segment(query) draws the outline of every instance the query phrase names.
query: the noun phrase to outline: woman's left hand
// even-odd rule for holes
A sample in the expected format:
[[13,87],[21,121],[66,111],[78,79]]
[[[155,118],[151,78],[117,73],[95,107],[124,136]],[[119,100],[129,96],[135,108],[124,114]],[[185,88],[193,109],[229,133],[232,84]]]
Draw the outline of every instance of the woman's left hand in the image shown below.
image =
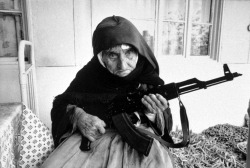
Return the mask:
[[150,94],[148,95],[144,95],[144,97],[142,99],[142,103],[146,106],[145,115],[153,122],[155,122],[156,117],[157,113],[158,115],[162,115],[163,111],[164,111],[169,107],[168,102],[162,95],[158,94]]

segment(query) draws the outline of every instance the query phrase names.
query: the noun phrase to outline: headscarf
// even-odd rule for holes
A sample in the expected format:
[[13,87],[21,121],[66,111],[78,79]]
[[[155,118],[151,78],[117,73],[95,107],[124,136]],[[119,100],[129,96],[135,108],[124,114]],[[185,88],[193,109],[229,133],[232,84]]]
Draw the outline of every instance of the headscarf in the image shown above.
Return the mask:
[[[164,83],[162,79],[159,78],[159,69],[158,64],[154,55],[142,36],[136,28],[131,22],[124,18],[119,16],[112,16],[105,19],[99,23],[96,29],[93,34],[92,44],[94,56],[90,62],[82,69],[77,73],[76,78],[72,82],[66,92],[73,91],[89,92],[96,91],[100,86],[102,90],[104,85],[109,88],[112,87],[116,88],[120,86],[125,85],[130,82],[146,83],[153,85],[159,85]],[[97,56],[100,52],[121,44],[128,44],[132,46],[136,49],[139,54],[139,58],[138,63],[134,71],[133,71],[127,76],[123,78],[115,76],[106,69],[100,65]]]
[[[52,132],[55,143],[57,145],[61,136],[66,132],[72,128],[72,126],[69,121],[69,117],[66,113],[66,106],[73,102],[66,96],[78,93],[89,93],[93,94],[114,93],[116,94],[123,93],[127,88],[135,83],[140,83],[152,85],[161,85],[165,83],[159,76],[159,69],[158,64],[154,55],[142,36],[133,24],[125,18],[118,16],[113,16],[106,18],[100,22],[94,32],[92,42],[94,55],[90,62],[79,71],[74,79],[64,93],[56,97],[53,103],[53,107],[51,112],[52,126]],[[112,74],[104,67],[100,63],[97,56],[100,52],[121,44],[127,44],[133,46],[137,51],[139,56],[136,67],[130,74],[125,77],[119,77]],[[97,116],[108,123],[106,115],[103,111],[106,105],[97,104],[91,105],[91,103],[84,108],[86,112]]]
[[158,74],[159,72],[159,67],[154,55],[144,39],[140,33],[134,25],[128,20],[122,17],[118,16],[114,16],[106,18],[100,23],[99,23],[95,31],[94,31],[92,43],[94,55],[96,55],[100,52],[104,50],[106,50],[117,45],[125,44],[129,44],[135,47],[139,53],[141,55],[147,58],[147,59],[152,65],[155,69]]

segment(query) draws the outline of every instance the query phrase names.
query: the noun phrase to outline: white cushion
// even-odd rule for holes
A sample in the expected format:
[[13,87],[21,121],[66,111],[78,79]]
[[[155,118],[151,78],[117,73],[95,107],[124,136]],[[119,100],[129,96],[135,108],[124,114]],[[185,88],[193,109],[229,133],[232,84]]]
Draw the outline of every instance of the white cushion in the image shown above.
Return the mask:
[[21,118],[21,145],[19,162],[19,166],[22,168],[36,168],[40,166],[54,149],[54,145],[51,133],[47,126],[41,122],[41,121],[31,110],[24,106],[23,112]]

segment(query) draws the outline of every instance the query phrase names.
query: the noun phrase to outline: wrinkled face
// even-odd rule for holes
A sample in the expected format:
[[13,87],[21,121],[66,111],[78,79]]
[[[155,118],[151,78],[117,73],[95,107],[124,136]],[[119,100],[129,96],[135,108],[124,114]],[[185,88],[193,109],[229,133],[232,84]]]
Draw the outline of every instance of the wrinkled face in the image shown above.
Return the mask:
[[131,73],[135,68],[138,60],[138,54],[136,50],[132,47],[128,45],[122,44],[102,52],[102,60],[106,68],[113,74],[120,77],[124,77]]

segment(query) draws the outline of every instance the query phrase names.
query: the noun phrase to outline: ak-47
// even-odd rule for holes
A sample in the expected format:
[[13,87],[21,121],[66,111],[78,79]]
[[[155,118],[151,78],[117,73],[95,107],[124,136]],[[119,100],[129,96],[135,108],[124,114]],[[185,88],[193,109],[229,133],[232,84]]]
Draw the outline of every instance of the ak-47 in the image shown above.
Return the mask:
[[[166,142],[167,134],[162,137],[157,136],[148,131],[135,127],[131,121],[128,115],[136,111],[140,111],[145,108],[141,101],[141,100],[144,95],[159,93],[168,100],[172,99],[177,98],[181,95],[198,90],[207,88],[224,82],[231,81],[236,77],[243,75],[236,72],[231,73],[226,63],[223,65],[224,71],[224,76],[216,78],[211,80],[205,81],[201,81],[195,78],[184,81],[177,83],[171,83],[164,85],[156,86],[151,89],[147,90],[134,89],[130,91],[124,95],[118,95],[113,99],[108,111],[109,114],[112,119],[113,124],[119,133],[125,140],[128,144],[139,152],[147,156],[149,153],[153,142],[153,138],[157,139],[164,145],[168,147],[172,147],[177,148],[182,147],[188,145],[189,141],[189,126],[185,108],[181,102],[180,103],[181,112],[180,113],[183,135],[183,142],[175,144],[172,142]],[[81,149],[87,149],[89,148],[83,145]],[[139,85],[135,88],[139,88],[140,83]]]
[[[168,100],[170,100],[178,97],[183,94],[184,94],[198,90],[203,89],[222,83],[226,82],[231,81],[236,77],[238,77],[242,75],[243,74],[236,73],[238,72],[231,73],[227,64],[223,64],[224,72],[224,76],[220,77],[207,81],[201,81],[196,78],[194,78],[177,83],[171,83],[154,87],[153,88],[146,91],[142,90],[137,90],[135,89],[129,92],[125,95],[119,95],[115,98],[110,107],[110,112],[112,116],[116,114],[125,112],[128,113],[134,112],[141,109],[142,103],[139,102],[141,102],[141,98],[145,95],[158,93]],[[139,85],[138,83],[138,89],[139,87],[140,83]]]

